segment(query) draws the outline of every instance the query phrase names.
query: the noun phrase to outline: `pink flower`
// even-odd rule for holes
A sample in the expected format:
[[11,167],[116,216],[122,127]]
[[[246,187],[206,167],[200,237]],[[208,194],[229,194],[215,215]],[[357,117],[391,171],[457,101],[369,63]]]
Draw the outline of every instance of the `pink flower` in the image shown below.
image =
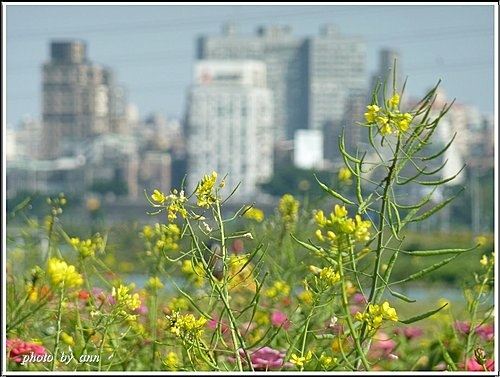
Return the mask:
[[357,293],[353,295],[352,300],[355,303],[359,304],[363,304],[363,305],[367,303],[367,302],[364,296],[360,293]]
[[[254,369],[257,370],[265,370],[278,369],[282,367],[293,367],[293,364],[289,362],[284,362],[285,353],[279,351],[266,346],[266,347],[261,348],[254,351],[249,351],[251,361]],[[239,353],[244,363],[246,362],[245,352],[240,348]],[[234,358],[229,358],[233,361],[234,361]]]
[[[484,371],[483,367],[473,358],[471,358],[466,360],[466,368],[464,368],[468,371]],[[494,371],[494,360],[490,360],[485,361],[485,366],[488,371]]]
[[282,326],[285,330],[289,328],[291,324],[289,320],[287,319],[286,315],[281,312],[277,311],[276,311],[271,314],[271,322],[272,326],[277,327]]
[[455,321],[454,326],[456,330],[467,335],[470,331],[470,323],[466,321],[457,321],[459,320]]
[[[492,339],[494,335],[494,324],[492,323],[490,324],[484,324],[476,326],[474,330],[475,334],[480,336],[482,339],[487,341]],[[454,325],[456,330],[466,335],[468,335],[471,330],[470,321],[455,321]]]
[[396,328],[394,331],[395,334],[402,334],[406,337],[407,341],[420,336],[423,334],[423,330],[421,328],[417,327],[407,327],[403,328]]
[[138,308],[134,310],[134,313],[142,315],[146,315],[148,313],[148,309],[147,306],[141,303],[141,306]]
[[220,325],[221,331],[222,335],[223,334],[229,331],[229,327],[227,323],[228,322],[224,320],[221,322],[218,318],[214,317],[214,318],[210,320],[207,322],[207,326],[213,329],[216,329],[218,325],[219,327]]
[[42,355],[46,355],[46,351],[44,347],[40,345],[23,341],[20,339],[17,338],[13,339],[6,339],[7,350],[11,359],[17,363],[21,363],[23,359],[22,356],[31,354],[32,352],[34,356]]
[[483,340],[488,341],[494,338],[494,325],[495,324],[491,323],[490,324],[486,324],[478,325],[475,329],[475,334],[479,335]]
[[372,344],[371,350],[370,350],[374,357],[395,357],[391,353],[396,347],[397,343],[392,339],[385,333],[380,331],[377,334]]

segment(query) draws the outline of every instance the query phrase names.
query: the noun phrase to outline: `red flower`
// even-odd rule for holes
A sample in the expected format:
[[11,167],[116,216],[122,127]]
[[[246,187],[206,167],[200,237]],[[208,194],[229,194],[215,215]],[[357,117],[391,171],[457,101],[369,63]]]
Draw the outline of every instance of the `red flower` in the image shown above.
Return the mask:
[[83,290],[78,293],[78,298],[83,300],[87,300],[90,296],[88,292]]
[[17,363],[22,363],[23,355],[28,355],[32,353],[35,356],[42,355],[46,355],[46,351],[44,347],[40,345],[23,341],[20,339],[17,338],[13,339],[6,339],[7,350],[11,359]]

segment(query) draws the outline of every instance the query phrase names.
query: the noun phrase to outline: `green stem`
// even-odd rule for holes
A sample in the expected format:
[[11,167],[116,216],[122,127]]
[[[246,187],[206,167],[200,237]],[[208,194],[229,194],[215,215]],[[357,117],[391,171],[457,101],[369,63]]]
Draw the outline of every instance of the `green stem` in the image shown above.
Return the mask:
[[151,321],[152,343],[152,361],[151,359],[152,370],[156,370],[155,367],[156,361],[157,331],[157,315],[158,307],[157,292],[157,288],[154,286],[151,299],[151,306],[150,310],[152,311],[150,319]]
[[482,281],[477,295],[472,302],[470,311],[471,313],[471,318],[469,331],[467,337],[465,351],[465,356],[464,365],[467,365],[466,362],[470,355],[472,350],[471,348],[473,335],[475,334],[474,329],[474,322],[476,321],[477,313],[478,303],[487,283],[489,274],[491,270],[491,266],[490,266],[484,276],[484,278]]
[[109,324],[109,323],[105,326],[99,349],[99,356],[98,371],[101,371],[102,369],[102,363],[103,357],[102,357],[105,341],[106,336]]
[[[338,264],[341,286],[342,302],[343,309],[346,316],[346,320],[352,337],[354,341],[357,352],[366,371],[370,370],[369,364],[365,356],[365,353],[361,346],[358,335],[354,326],[350,313],[348,300],[347,295],[347,288],[343,268],[342,254],[339,247],[338,258],[337,260]],[[340,241],[339,244],[340,247]]]
[[221,258],[223,258],[223,277],[222,288],[211,272],[210,267],[204,259],[202,255],[202,251],[194,232],[190,221],[186,218],[186,223],[192,238],[196,250],[200,252],[201,260],[212,285],[216,290],[218,295],[222,302],[224,307],[228,314],[230,331],[233,342],[233,351],[239,370],[243,372],[243,367],[240,355],[238,349],[238,344],[240,344],[250,369],[253,371],[253,367],[250,356],[246,348],[245,342],[239,331],[237,329],[237,322],[229,303],[228,284],[226,273],[227,255],[227,250],[225,242],[225,237],[224,226],[221,213],[220,204],[217,200],[216,205],[216,212],[215,216],[221,233]]
[[377,241],[376,257],[371,289],[369,297],[369,302],[373,304],[377,303],[383,293],[384,288],[377,288],[380,267],[384,246],[384,237],[385,229],[386,213],[390,199],[389,196],[389,191],[393,183],[396,165],[397,164],[401,141],[401,135],[398,135],[396,148],[393,154],[394,158],[390,167],[387,175],[384,179],[385,184],[383,189],[382,202],[379,214],[379,229]]
[[52,371],[55,371],[56,367],[56,363],[58,359],[58,355],[60,339],[61,328],[62,312],[62,306],[64,295],[64,282],[63,282],[61,287],[59,300],[58,303],[57,315],[56,334],[55,344],[52,363]]

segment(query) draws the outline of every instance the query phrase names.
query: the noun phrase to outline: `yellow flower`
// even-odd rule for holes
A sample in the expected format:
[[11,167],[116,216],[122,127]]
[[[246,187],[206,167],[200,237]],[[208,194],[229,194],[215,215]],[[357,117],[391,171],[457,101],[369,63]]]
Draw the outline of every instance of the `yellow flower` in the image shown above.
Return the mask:
[[339,281],[340,281],[340,275],[339,273],[334,271],[331,267],[326,267],[321,270],[319,275],[321,280],[325,282],[329,285],[332,285]]
[[346,184],[351,184],[352,182],[351,178],[352,174],[350,170],[346,168],[341,168],[338,173],[338,179],[341,183]]
[[337,358],[334,358],[323,353],[322,353],[319,360],[323,368],[328,368],[336,364],[338,360]]
[[143,231],[141,234],[144,238],[149,239],[153,238],[155,234],[155,233],[152,227],[148,225],[147,225],[143,227]]
[[83,282],[83,278],[76,270],[75,266],[69,265],[65,262],[56,258],[51,258],[48,263],[48,274],[53,285],[59,287],[65,286],[66,288],[77,287],[84,283]]
[[294,352],[292,355],[290,361],[291,362],[297,366],[300,367],[302,367],[312,359],[312,355],[311,351],[308,351],[305,357],[303,356],[297,356]]
[[323,227],[326,223],[326,219],[322,210],[320,210],[316,212],[315,216],[315,220],[318,225],[318,226]]
[[482,259],[480,260],[480,264],[484,266],[487,266],[488,262],[488,259],[486,255],[482,255]]
[[147,288],[152,289],[160,289],[164,287],[163,283],[161,281],[158,277],[150,277],[146,285]]
[[248,209],[244,214],[244,217],[250,219],[254,220],[258,222],[262,222],[264,219],[264,212],[260,209],[252,207],[253,208]]
[[217,174],[214,170],[211,175],[205,175],[201,180],[195,192],[196,196],[198,199],[197,206],[202,207],[209,208],[211,204],[215,203],[217,199],[213,191],[217,178]]
[[322,241],[326,240],[325,239],[320,229],[317,229],[315,233],[316,236],[318,240]]
[[169,352],[166,356],[163,362],[167,368],[167,370],[174,371],[178,370],[179,366],[179,359],[178,355],[174,352]]
[[160,204],[164,204],[164,203],[166,199],[165,195],[161,192],[159,190],[155,189],[151,197],[154,201],[159,203]]
[[487,243],[487,237],[483,236],[485,235],[480,235],[475,238],[474,241],[477,245],[481,246]]
[[61,338],[66,344],[71,345],[75,345],[75,342],[72,336],[71,336],[65,332],[62,332],[61,334]]
[[71,238],[70,240],[70,244],[73,248],[76,251],[84,258],[89,257],[93,257],[96,251],[103,250],[104,248],[104,240],[100,234],[96,234],[92,239],[81,240],[77,237]]
[[337,204],[336,204],[334,209],[335,215],[335,217],[340,218],[346,217],[348,213],[346,208],[344,207],[346,206],[340,206]]
[[313,294],[311,291],[307,290],[305,290],[298,295],[299,300],[304,303],[307,304],[312,304],[313,302]]
[[368,123],[373,123],[375,122],[377,117],[380,110],[380,109],[381,108],[376,105],[369,105],[368,107],[367,105],[368,113],[367,111],[364,115]]
[[369,330],[376,329],[381,326],[383,319],[398,322],[398,317],[395,309],[391,307],[386,300],[381,306],[377,305],[369,304],[364,314],[358,312],[354,315],[356,320],[366,322]]
[[283,281],[274,281],[273,286],[266,290],[265,293],[268,298],[281,297],[285,297],[289,295],[291,287],[285,282]]
[[293,197],[293,196],[289,194],[284,194],[281,198],[279,202],[279,210],[283,217],[285,223],[293,223],[297,221],[298,217],[298,211],[300,206],[300,202]]
[[189,303],[185,298],[181,297],[175,297],[171,299],[171,301],[167,304],[168,308],[172,311],[183,311],[188,310],[189,306]]
[[389,304],[386,300],[382,305],[382,312],[384,316],[384,318],[389,320],[397,322],[398,321],[398,317],[395,309],[389,306]]
[[182,316],[176,311],[171,314],[167,316],[168,324],[166,326],[170,328],[170,332],[179,337],[191,339],[195,338],[199,339],[203,333],[203,328],[207,322],[207,319],[203,316],[198,319],[196,319],[192,313]]
[[121,304],[130,311],[133,311],[141,306],[141,302],[139,298],[139,293],[129,294],[130,288],[123,285],[120,285],[118,288],[114,287],[112,289],[112,297],[116,298],[117,304]]
[[400,101],[400,97],[399,94],[395,93],[394,94],[390,99],[389,98],[388,105],[389,107],[394,108],[398,106]]
[[383,118],[383,120],[386,122],[382,122],[381,121],[382,125],[380,129],[380,133],[385,136],[386,135],[392,134],[394,132],[390,124],[388,123],[387,118]]
[[362,241],[368,241],[370,237],[370,234],[368,230],[371,226],[372,225],[370,221],[363,221],[359,215],[355,215],[356,223],[356,228],[354,234],[357,240]]

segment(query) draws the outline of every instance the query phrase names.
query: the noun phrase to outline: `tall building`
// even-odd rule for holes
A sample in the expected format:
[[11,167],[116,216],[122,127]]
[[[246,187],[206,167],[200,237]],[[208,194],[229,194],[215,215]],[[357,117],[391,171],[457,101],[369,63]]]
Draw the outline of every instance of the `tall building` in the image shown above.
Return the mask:
[[[404,76],[402,64],[399,52],[394,49],[385,48],[379,51],[379,62],[377,71],[372,74],[368,95],[370,96],[369,101],[371,104],[371,97],[377,84],[381,84],[386,86],[385,92],[387,99],[392,96],[394,89],[400,94],[404,84]],[[379,103],[383,103],[383,87],[381,87],[379,93]],[[394,88],[394,66],[396,69],[396,88]],[[408,100],[405,96],[401,100]]]
[[267,87],[272,90],[274,105],[274,134],[275,140],[293,139],[295,130],[307,128],[307,59],[305,39],[292,36],[290,28],[278,26],[260,27],[256,35],[248,36],[239,34],[234,25],[224,25],[223,34],[218,36],[203,36],[198,39],[197,54],[198,59],[233,60],[251,59],[264,61],[267,68]]
[[342,118],[345,105],[353,95],[364,94],[366,89],[365,77],[366,45],[359,37],[346,36],[338,32],[334,26],[328,25],[322,28],[319,36],[306,38],[292,36],[290,27],[282,26],[260,27],[255,36],[246,36],[238,34],[234,26],[226,25],[221,36],[203,36],[198,39],[197,53],[198,59],[258,59],[266,63],[267,67],[268,86],[273,92],[275,104],[275,123],[277,140],[292,138],[296,129],[306,128],[321,129],[326,121],[338,121]]
[[266,66],[263,62],[245,60],[235,61],[211,60],[202,60],[195,65],[195,83],[188,95],[186,120],[187,150],[187,188],[189,192],[195,189],[198,181],[205,175],[215,171],[222,176],[227,174],[226,185],[230,190],[241,184],[235,195],[240,198],[254,197],[259,191],[258,185],[271,177],[273,169],[273,136],[272,132],[273,116],[273,100],[271,91],[266,87]]
[[365,74],[366,50],[364,42],[357,37],[351,37],[343,35],[332,25],[326,25],[321,29],[320,36],[308,39],[308,62],[309,70],[307,75],[309,79],[308,90],[308,129],[323,130],[327,122],[339,123],[343,118],[351,99],[355,97],[364,95],[366,91]]
[[82,41],[70,40],[68,41],[53,41],[50,46],[50,60],[43,65],[43,116],[44,138],[42,145],[42,152],[43,158],[52,159],[71,153],[74,143],[78,143],[89,137],[112,132],[121,133],[125,132],[124,121],[125,101],[123,89],[119,88],[114,81],[112,72],[102,66],[88,61],[86,53],[86,44]]

